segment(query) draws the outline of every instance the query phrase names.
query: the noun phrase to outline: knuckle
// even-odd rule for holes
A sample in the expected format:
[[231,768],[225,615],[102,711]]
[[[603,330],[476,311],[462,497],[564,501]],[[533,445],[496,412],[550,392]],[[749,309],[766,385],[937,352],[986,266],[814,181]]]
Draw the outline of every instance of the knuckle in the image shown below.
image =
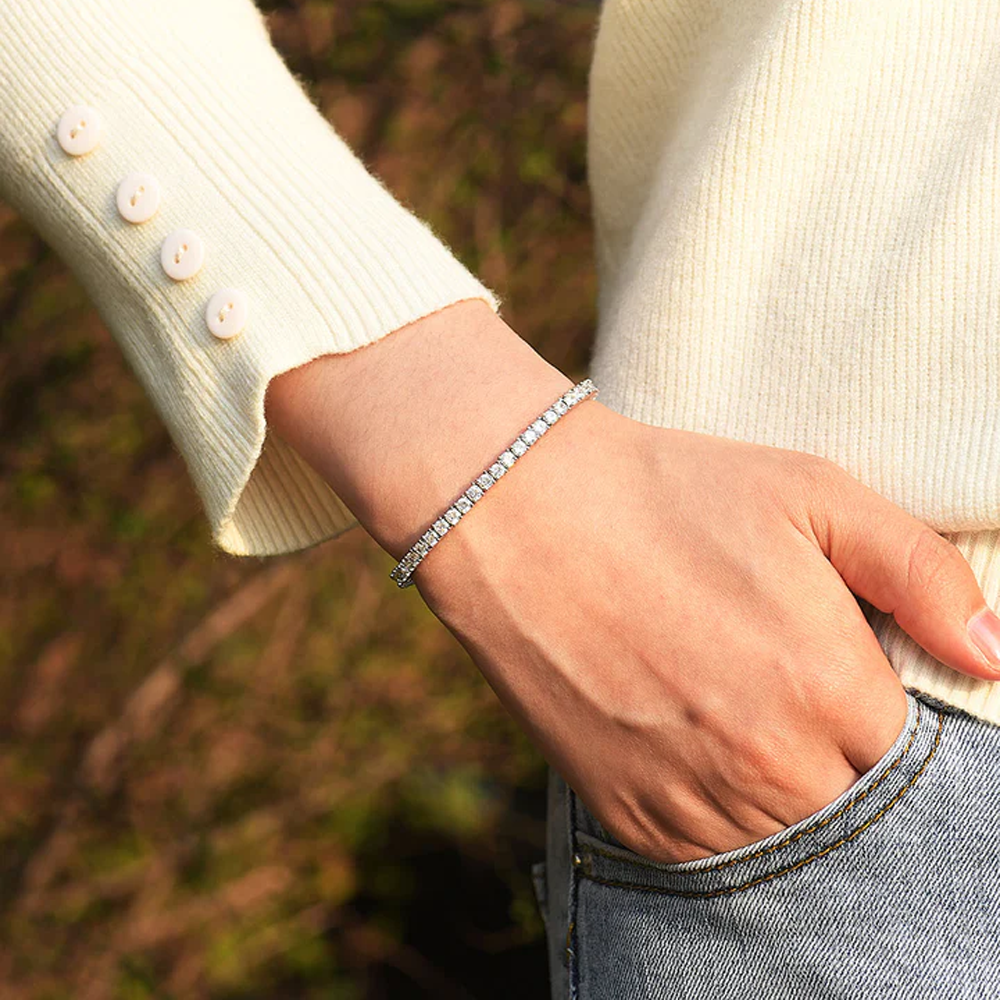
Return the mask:
[[633,817],[625,817],[615,821],[609,821],[602,824],[604,829],[629,850],[651,860],[659,860],[669,852],[670,847],[663,832],[658,830],[649,822],[636,822]]
[[733,785],[734,791],[744,794],[763,786],[774,787],[785,787],[788,782],[788,763],[777,751],[773,742],[766,733],[756,737],[749,737],[745,739],[735,760],[736,764]]
[[627,837],[618,837],[634,853],[652,861],[666,863],[670,861],[672,854],[671,844],[664,837],[654,838],[641,834],[633,834]]
[[910,540],[907,561],[906,583],[908,589],[926,589],[939,583],[958,570],[965,559],[953,544],[928,526],[922,526]]
[[810,453],[789,451],[787,461],[790,471],[806,483],[815,486],[819,486],[827,484],[833,479],[838,468],[833,462],[822,456]]
[[838,465],[825,457],[811,453],[786,450],[782,457],[783,467],[782,474],[769,485],[782,506],[793,510],[804,516],[815,510],[817,502],[829,501],[835,492],[843,488],[846,474]]

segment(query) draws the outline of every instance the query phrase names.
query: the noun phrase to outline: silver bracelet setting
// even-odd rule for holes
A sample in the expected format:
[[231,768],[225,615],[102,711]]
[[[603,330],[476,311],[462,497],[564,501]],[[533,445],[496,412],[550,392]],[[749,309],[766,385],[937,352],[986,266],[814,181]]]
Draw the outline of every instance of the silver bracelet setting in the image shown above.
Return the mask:
[[483,498],[485,494],[546,432],[553,425],[581,401],[597,394],[598,389],[591,379],[586,378],[558,398],[533,421],[497,456],[496,460],[480,473],[464,491],[446,508],[421,537],[405,554],[389,575],[402,588],[412,585],[413,572],[435,545]]

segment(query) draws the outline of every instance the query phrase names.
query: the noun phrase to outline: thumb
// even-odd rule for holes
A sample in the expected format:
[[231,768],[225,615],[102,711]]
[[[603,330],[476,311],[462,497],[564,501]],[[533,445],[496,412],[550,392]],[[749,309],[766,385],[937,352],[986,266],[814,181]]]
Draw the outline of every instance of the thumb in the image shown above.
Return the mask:
[[807,523],[799,527],[808,530],[850,590],[884,612],[892,614],[899,626],[934,657],[963,674],[991,681],[1000,679],[1000,619],[990,610],[969,563],[953,543],[827,459],[821,459],[815,465],[810,461],[810,503]]

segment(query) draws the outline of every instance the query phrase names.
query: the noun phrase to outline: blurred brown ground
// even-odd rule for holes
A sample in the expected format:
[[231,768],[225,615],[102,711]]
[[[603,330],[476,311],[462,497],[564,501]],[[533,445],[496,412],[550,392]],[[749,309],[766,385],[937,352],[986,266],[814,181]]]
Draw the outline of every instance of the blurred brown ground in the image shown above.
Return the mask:
[[[13,212],[0,204],[0,997],[9,1000],[364,998],[542,999],[548,994],[541,928],[527,868],[544,853],[544,765],[500,707],[464,651],[413,592],[399,592],[386,576],[393,562],[358,529],[312,551],[270,560],[235,560],[215,552],[183,465],[114,343],[68,271]],[[266,6],[275,42],[327,117],[396,195],[425,219],[505,301],[504,318],[572,378],[583,375],[592,337],[594,290],[585,166],[586,79],[597,7],[563,0],[295,0]]]

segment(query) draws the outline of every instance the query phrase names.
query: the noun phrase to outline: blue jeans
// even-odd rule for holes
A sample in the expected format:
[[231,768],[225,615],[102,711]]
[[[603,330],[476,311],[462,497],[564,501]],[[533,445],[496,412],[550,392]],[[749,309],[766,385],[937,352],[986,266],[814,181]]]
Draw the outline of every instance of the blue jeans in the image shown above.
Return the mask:
[[553,1000],[758,1000],[776,998],[1000,998],[1000,728],[907,688],[908,716],[901,732],[885,756],[832,803],[785,830],[734,851],[680,864],[657,864],[620,846],[555,773],[550,771],[547,861],[534,867],[535,884],[547,930]]

